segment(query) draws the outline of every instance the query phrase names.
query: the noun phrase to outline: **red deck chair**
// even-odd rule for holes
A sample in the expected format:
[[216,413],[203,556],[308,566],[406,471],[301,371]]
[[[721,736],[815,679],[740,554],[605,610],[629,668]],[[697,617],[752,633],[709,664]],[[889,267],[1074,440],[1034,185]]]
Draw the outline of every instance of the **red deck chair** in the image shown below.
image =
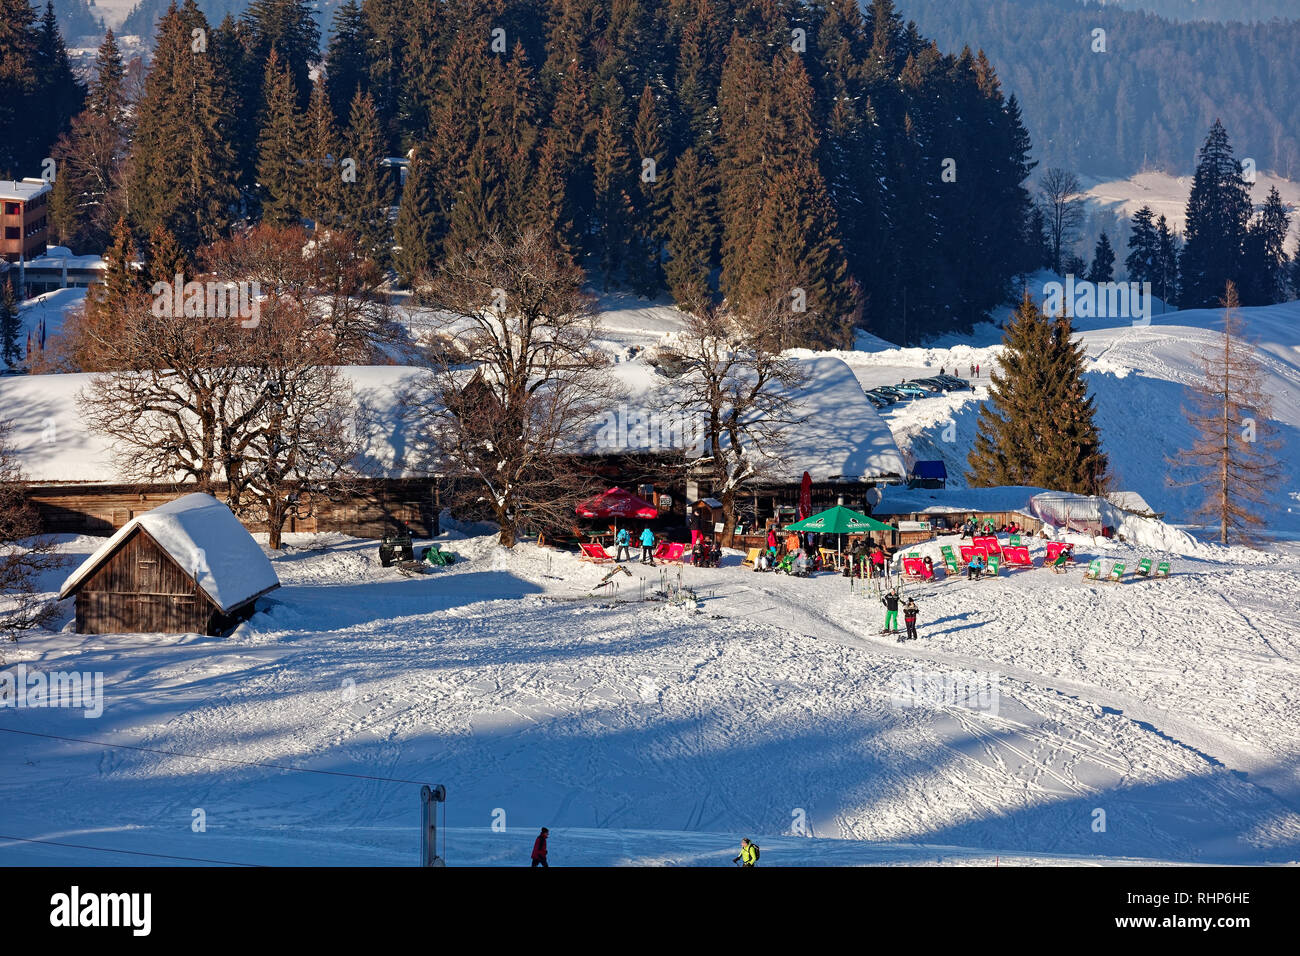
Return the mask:
[[988,553],[986,549],[972,545],[968,546],[962,545],[960,548],[961,561],[963,566],[968,565],[971,559],[977,552],[980,553],[987,563]]
[[905,558],[903,561],[903,571],[905,576],[912,578],[925,579],[925,569],[922,559],[916,558]]
[[973,547],[983,549],[986,553],[986,559],[989,554],[1001,554],[1001,549],[996,536],[979,536],[973,538]]
[[1027,546],[1020,546],[1018,547],[1006,547],[1002,549],[1002,555],[1007,565],[1011,567],[1032,567],[1033,563]]
[[597,543],[580,543],[579,546],[582,552],[582,556],[579,560],[597,563],[602,563],[613,562],[615,558],[609,555],[601,544]]

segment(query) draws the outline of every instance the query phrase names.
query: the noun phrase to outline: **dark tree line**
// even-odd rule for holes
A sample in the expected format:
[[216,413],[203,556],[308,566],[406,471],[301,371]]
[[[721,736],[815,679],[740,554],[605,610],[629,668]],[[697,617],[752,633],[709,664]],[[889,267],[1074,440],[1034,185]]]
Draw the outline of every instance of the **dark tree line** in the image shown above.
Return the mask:
[[[1300,9],[1290,0],[1281,0],[1260,15],[1284,8],[1289,20],[1264,23],[1175,22],[1123,7],[1150,7],[1154,1],[1130,0],[1117,6],[1085,6],[1076,0],[908,0],[907,11],[927,33],[946,46],[978,45],[986,51],[1008,87],[1020,96],[1027,124],[1034,131],[1041,162],[1095,175],[1125,176],[1149,166],[1182,173],[1191,169],[1204,130],[1221,115],[1261,170],[1275,169],[1289,179],[1300,175],[1300,71],[1295,53],[1300,46]],[[1250,5],[1224,0],[1214,7],[1242,11],[1241,19],[1250,19]],[[1106,53],[1093,53],[1093,29],[1106,30]]]
[[[1039,253],[1025,181],[1034,165],[1019,109],[982,53],[944,54],[883,0],[861,11],[853,0],[673,0],[661,5],[638,0],[450,0],[346,0],[323,39],[306,0],[255,0],[242,15],[213,26],[193,0],[184,0],[158,19],[150,67],[139,94],[109,131],[87,118],[59,143],[61,162],[93,166],[58,202],[59,229],[69,241],[101,246],[122,211],[139,240],[162,228],[189,251],[243,222],[308,223],[352,231],[375,260],[417,289],[442,261],[505,229],[538,228],[552,232],[596,283],[652,295],[666,290],[687,309],[784,310],[789,344],[847,344],[855,325],[901,339],[968,327],[1005,299],[1015,276],[1037,266]],[[412,157],[400,214],[391,222],[395,180],[381,160]],[[93,88],[113,84],[102,75],[114,53],[105,49]]]

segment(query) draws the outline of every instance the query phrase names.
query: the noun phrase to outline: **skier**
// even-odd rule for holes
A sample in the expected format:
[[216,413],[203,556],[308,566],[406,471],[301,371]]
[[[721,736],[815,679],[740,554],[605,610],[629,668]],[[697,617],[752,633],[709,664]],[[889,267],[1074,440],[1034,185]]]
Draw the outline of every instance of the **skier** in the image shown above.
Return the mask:
[[631,539],[629,531],[624,527],[618,531],[616,538],[617,546],[617,555],[616,560],[620,562],[626,560],[630,560],[630,545]]
[[892,589],[880,600],[886,609],[885,626],[881,633],[883,634],[900,632],[897,626],[898,620],[899,597],[896,589]]
[[903,608],[904,619],[906,630],[906,634],[898,639],[901,642],[908,639],[913,640],[917,639],[916,623],[918,614],[918,608],[913,598],[909,598]]
[[640,535],[640,541],[642,550],[641,559],[641,563],[647,563],[654,567],[653,547],[655,542],[655,536],[651,529],[647,526]]
[[547,827],[543,827],[535,841],[531,856],[531,867],[535,867],[540,866],[544,868],[549,868],[547,857],[548,854],[547,843],[549,831]]
[[732,863],[739,863],[745,867],[751,867],[755,866],[759,858],[759,847],[748,838],[743,838],[741,844],[740,855],[733,859]]

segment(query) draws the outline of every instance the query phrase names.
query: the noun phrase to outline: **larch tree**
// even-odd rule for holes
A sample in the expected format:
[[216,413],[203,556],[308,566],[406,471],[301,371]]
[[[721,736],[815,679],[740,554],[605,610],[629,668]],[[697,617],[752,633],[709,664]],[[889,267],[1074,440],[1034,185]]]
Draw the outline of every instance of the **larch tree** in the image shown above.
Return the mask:
[[1219,543],[1255,544],[1254,532],[1268,523],[1265,513],[1276,493],[1282,467],[1273,453],[1279,448],[1263,367],[1250,343],[1245,340],[1236,287],[1229,281],[1222,299],[1223,327],[1219,343],[1199,353],[1202,377],[1190,390],[1191,405],[1183,410],[1196,436],[1191,446],[1169,460],[1171,485],[1201,489],[1204,498],[1192,517],[1216,527]]

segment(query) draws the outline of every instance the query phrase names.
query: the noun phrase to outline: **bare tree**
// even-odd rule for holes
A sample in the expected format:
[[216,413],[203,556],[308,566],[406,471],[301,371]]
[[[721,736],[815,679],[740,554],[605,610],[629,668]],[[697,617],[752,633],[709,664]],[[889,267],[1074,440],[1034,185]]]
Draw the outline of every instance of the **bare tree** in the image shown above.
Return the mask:
[[426,295],[435,308],[435,339],[440,346],[429,354],[432,370],[410,398],[410,406],[424,427],[441,469],[462,484],[470,503],[489,509],[500,527],[500,544],[512,548],[523,526],[567,527],[572,524],[575,504],[592,489],[577,467],[575,441],[617,397],[605,369],[609,361],[594,343],[596,329],[592,298],[582,291],[583,273],[547,234],[531,229],[504,238],[497,234],[480,247],[450,256],[427,286]]
[[1192,409],[1183,409],[1197,436],[1192,446],[1168,462],[1176,469],[1190,474],[1190,480],[1172,483],[1180,487],[1198,487],[1204,491],[1204,500],[1192,517],[1217,524],[1220,543],[1254,543],[1250,532],[1266,523],[1262,511],[1275,492],[1281,468],[1273,453],[1279,446],[1271,418],[1271,403],[1263,382],[1264,371],[1251,345],[1244,340],[1236,286],[1228,281],[1223,301],[1224,325],[1220,344],[1198,355],[1204,378],[1191,388]]
[[1063,254],[1077,237],[1084,218],[1084,204],[1080,182],[1075,174],[1059,168],[1051,168],[1046,170],[1039,184],[1040,207],[1043,214],[1052,256],[1053,270],[1059,274],[1062,270]]
[[52,540],[40,534],[39,515],[27,496],[25,480],[9,440],[10,424],[0,422],[0,635],[15,642],[21,633],[48,624],[58,609],[56,603],[43,597],[40,588],[40,576],[62,563]]
[[790,431],[806,419],[791,396],[804,382],[796,363],[776,349],[784,333],[786,319],[778,302],[769,309],[737,318],[717,309],[689,316],[678,343],[663,356],[680,373],[664,400],[684,415],[700,419],[704,444],[701,458],[691,466],[710,475],[714,495],[722,502],[724,513],[724,539],[729,539],[736,525],[736,495],[747,481],[781,469]]

